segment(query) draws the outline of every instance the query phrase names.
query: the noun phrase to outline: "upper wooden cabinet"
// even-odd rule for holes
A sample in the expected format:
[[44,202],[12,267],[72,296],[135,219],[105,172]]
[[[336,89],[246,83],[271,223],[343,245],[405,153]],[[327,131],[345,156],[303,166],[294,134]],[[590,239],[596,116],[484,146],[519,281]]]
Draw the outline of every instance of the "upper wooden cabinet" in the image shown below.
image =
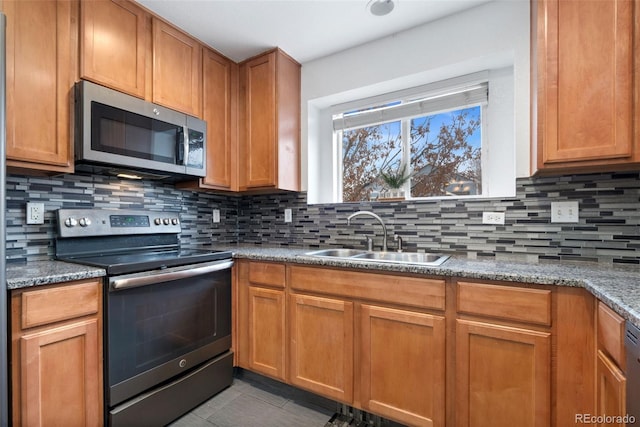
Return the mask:
[[278,48],[240,64],[240,147],[239,151],[240,169],[240,190],[279,190],[300,191],[300,65]]
[[202,113],[202,47],[199,42],[177,29],[154,17],[152,22],[153,34],[153,65],[152,69],[153,77],[152,102],[201,118]]
[[80,70],[80,77],[144,99],[148,82],[146,78],[147,66],[150,62],[151,27],[149,14],[133,2],[125,0],[111,0],[107,1],[85,1],[81,3],[80,49],[81,53]]
[[207,166],[206,177],[200,180],[202,186],[208,188],[237,191],[238,187],[237,172],[237,116],[238,66],[232,61],[209,49],[205,48],[203,54],[203,118],[207,123]]
[[77,72],[77,43],[78,1],[8,1],[4,0],[1,7],[7,18],[6,40],[7,124],[6,132],[7,144],[6,152],[8,169],[20,172],[27,169],[49,172],[73,172],[73,154],[71,140],[73,96],[73,87]]
[[532,5],[532,97],[534,101],[532,127],[532,173],[538,173],[601,170],[617,170],[640,162],[640,111],[637,106],[640,90],[640,0],[606,0],[584,1],[560,0],[533,0]]

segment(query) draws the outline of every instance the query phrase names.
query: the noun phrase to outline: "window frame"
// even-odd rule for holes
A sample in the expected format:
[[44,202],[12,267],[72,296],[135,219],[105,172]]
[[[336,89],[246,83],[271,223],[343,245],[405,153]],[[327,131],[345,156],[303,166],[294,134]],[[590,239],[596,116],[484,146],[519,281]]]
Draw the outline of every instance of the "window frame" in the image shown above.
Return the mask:
[[[485,183],[488,148],[486,121],[487,116],[486,111],[489,104],[489,96],[487,92],[486,102],[465,103],[444,109],[436,109],[406,116],[382,121],[373,121],[364,125],[335,129],[335,117],[350,111],[363,110],[399,101],[401,105],[421,99],[453,93],[479,85],[486,85],[488,93],[490,81],[488,70],[403,90],[356,100],[332,106],[329,115],[333,122],[333,149],[334,175],[333,190],[337,203],[345,203],[343,197],[343,131],[375,126],[400,121],[400,129],[402,157],[400,167],[405,164],[410,167],[411,157],[411,148],[410,133],[411,121],[416,118],[431,116],[478,106],[480,107],[481,156],[482,182]],[[411,196],[411,179],[402,186],[407,200],[453,199],[488,197],[488,188],[483,183],[481,193],[472,195],[433,196],[415,197]]]

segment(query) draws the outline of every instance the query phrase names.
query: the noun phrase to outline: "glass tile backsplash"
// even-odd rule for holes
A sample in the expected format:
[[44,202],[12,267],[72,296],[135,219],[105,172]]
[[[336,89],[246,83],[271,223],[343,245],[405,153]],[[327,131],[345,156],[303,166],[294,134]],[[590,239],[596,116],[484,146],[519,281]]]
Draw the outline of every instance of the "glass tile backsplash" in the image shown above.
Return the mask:
[[[292,193],[235,197],[177,189],[172,185],[149,181],[128,181],[102,176],[66,175],[50,178],[9,175],[7,179],[7,261],[41,260],[53,258],[56,228],[54,211],[59,208],[94,207],[161,210],[179,213],[183,226],[181,244],[192,247],[215,244],[242,243],[296,247],[319,247],[332,246],[365,248],[367,236],[372,237],[378,249],[382,241],[380,225],[366,218],[347,225],[347,216],[358,210],[371,210],[381,216],[387,225],[391,249],[393,233],[402,236],[405,250],[434,251],[472,258],[591,261],[610,263],[640,263],[640,173],[621,172],[557,177],[517,179],[517,195],[513,198],[440,200],[307,205],[305,193]],[[551,201],[578,201],[580,222],[571,224],[551,223]],[[45,225],[25,225],[25,205],[29,200],[45,203]],[[482,212],[505,212],[505,225],[482,225]],[[284,208],[292,208],[293,222],[284,223]],[[220,209],[221,223],[212,223],[212,209]]]

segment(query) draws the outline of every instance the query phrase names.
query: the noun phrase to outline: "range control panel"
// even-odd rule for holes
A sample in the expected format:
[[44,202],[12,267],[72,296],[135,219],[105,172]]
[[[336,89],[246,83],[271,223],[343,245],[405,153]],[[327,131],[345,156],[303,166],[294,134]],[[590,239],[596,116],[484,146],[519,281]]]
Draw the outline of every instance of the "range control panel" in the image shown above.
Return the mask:
[[180,233],[181,229],[180,220],[177,213],[169,212],[141,211],[101,209],[59,209],[57,213],[59,237],[75,237],[137,234]]

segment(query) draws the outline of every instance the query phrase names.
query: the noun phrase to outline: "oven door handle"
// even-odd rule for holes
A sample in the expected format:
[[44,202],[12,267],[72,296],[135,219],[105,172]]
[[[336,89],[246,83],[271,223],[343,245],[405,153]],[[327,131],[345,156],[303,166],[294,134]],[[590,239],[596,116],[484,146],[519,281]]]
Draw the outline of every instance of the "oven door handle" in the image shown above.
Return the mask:
[[157,272],[149,272],[126,275],[109,278],[109,289],[114,291],[137,287],[144,286],[193,277],[209,273],[230,269],[233,264],[233,260],[205,264],[201,264],[176,268],[171,270],[164,270]]

